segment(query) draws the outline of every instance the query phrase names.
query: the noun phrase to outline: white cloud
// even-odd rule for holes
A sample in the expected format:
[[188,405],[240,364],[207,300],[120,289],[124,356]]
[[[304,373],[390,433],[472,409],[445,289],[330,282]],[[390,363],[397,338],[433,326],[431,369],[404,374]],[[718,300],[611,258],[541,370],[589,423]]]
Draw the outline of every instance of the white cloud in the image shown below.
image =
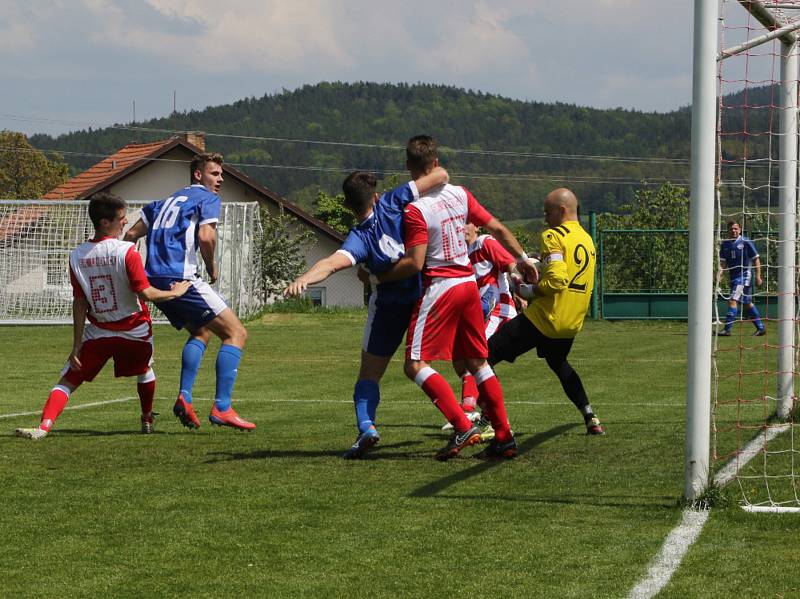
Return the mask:
[[340,67],[353,65],[354,61],[337,38],[333,28],[336,21],[327,2],[254,2],[235,1],[224,4],[205,0],[192,2],[177,0],[150,0],[149,5],[166,19],[178,19],[189,29],[177,32],[153,23],[131,23],[120,7],[105,0],[88,0],[99,10],[106,11],[106,26],[95,33],[93,39],[98,42],[157,57],[169,64],[187,66],[200,72],[212,73],[251,72],[283,72],[306,68],[310,65]]

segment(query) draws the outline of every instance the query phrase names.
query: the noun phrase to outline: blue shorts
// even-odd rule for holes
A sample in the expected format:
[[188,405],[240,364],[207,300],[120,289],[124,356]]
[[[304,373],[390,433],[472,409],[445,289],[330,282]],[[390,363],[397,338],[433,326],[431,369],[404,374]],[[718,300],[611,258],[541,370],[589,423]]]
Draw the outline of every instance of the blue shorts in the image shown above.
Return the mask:
[[392,357],[397,349],[404,340],[412,312],[416,302],[405,303],[395,302],[377,302],[377,293],[373,293],[370,298],[368,310],[368,317],[365,325],[362,346],[363,350],[373,355],[383,357]]
[[735,280],[731,282],[730,300],[735,300],[745,305],[748,305],[752,303],[752,285],[745,285],[742,280]]
[[[222,297],[203,280],[198,279],[191,282],[191,286],[185,294],[178,298],[164,302],[154,303],[157,307],[168,319],[177,330],[186,327],[190,330],[195,330],[205,325],[227,308],[227,304]],[[170,278],[149,278],[150,285],[161,290],[169,290],[172,283],[182,280]]]

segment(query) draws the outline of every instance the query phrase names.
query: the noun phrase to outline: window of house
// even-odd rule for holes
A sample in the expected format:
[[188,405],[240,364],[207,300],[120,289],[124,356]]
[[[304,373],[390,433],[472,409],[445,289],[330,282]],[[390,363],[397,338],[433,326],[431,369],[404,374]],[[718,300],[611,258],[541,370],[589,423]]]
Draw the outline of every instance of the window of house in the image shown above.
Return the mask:
[[326,306],[326,289],[323,287],[309,287],[307,290],[306,296],[312,301],[313,305],[318,306]]

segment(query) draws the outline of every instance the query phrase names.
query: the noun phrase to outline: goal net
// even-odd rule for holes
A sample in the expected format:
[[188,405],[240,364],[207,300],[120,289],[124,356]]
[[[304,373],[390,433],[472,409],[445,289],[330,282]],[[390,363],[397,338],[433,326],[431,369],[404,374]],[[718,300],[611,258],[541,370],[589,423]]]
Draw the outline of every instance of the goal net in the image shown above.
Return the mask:
[[[0,324],[42,324],[71,323],[72,291],[69,278],[68,259],[70,251],[95,233],[87,211],[88,201],[0,201]],[[260,225],[258,203],[222,203],[216,251],[216,257],[220,270],[219,278],[214,287],[227,301],[230,307],[243,319],[254,314],[263,306],[263,295],[257,287],[259,279],[257,275],[259,260],[256,243]],[[128,219],[131,225],[138,220],[140,210],[144,203],[128,202]],[[165,321],[159,310],[150,309],[155,321]],[[146,258],[145,244],[140,239],[137,250]]]
[[800,2],[722,2],[719,6],[717,152],[715,231],[715,264],[717,276],[713,304],[715,336],[712,345],[712,419],[711,468],[719,485],[734,484],[739,488],[742,506],[752,511],[779,511],[800,509],[800,429],[796,423],[794,378],[797,371],[797,167],[797,137],[798,53],[796,28],[800,25]]

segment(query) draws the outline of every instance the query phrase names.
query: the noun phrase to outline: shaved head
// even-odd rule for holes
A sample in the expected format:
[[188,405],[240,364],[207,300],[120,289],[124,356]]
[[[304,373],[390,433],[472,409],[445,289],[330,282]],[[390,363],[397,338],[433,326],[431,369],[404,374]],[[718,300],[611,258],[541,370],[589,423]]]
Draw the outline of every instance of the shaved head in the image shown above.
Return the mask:
[[570,189],[564,188],[557,188],[549,193],[546,197],[544,202],[545,214],[545,219],[549,226],[556,226],[566,221],[578,220],[578,201],[576,196]]

